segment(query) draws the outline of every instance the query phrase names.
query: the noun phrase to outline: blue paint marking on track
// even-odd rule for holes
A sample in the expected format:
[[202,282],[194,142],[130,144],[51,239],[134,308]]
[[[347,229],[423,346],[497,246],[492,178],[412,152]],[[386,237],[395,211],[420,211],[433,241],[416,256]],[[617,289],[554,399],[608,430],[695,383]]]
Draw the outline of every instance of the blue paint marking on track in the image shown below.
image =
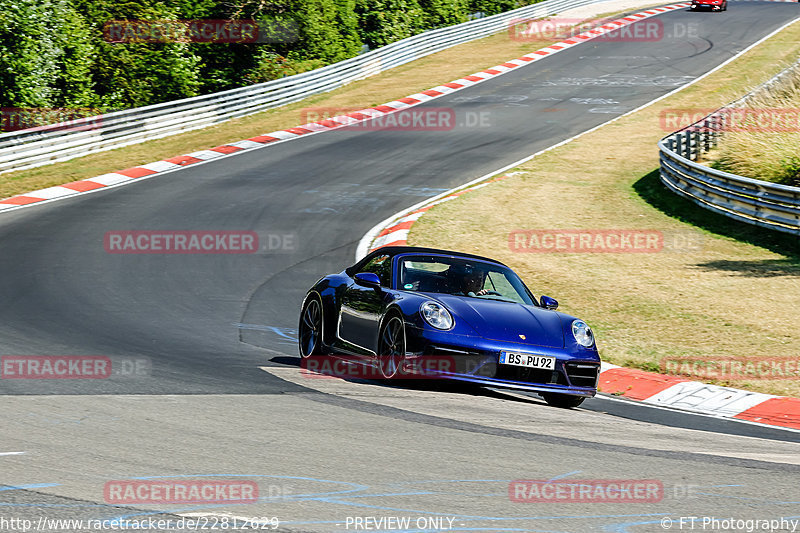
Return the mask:
[[61,483],[41,483],[37,484],[30,484],[26,485],[10,486],[0,487],[0,491],[21,490],[50,487],[61,486]]
[[293,343],[297,343],[297,329],[293,328],[271,326],[267,325],[236,323],[232,324],[239,329],[269,332],[274,333],[280,337],[288,340]]

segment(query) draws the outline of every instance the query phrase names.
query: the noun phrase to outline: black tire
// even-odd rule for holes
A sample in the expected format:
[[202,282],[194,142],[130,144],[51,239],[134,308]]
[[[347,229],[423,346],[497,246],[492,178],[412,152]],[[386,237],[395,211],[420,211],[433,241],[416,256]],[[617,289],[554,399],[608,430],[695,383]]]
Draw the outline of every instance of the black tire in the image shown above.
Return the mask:
[[325,353],[322,336],[323,326],[322,306],[320,298],[315,295],[309,295],[301,311],[298,329],[298,346],[301,357],[305,358],[316,355],[324,355]]
[[395,378],[402,367],[405,357],[405,351],[406,343],[404,322],[401,316],[395,313],[390,313],[385,319],[379,333],[378,354],[377,362],[380,372],[384,379],[389,380]]
[[541,395],[548,405],[560,408],[572,408],[577,407],[584,401],[585,397],[565,394],[551,393],[542,393]]

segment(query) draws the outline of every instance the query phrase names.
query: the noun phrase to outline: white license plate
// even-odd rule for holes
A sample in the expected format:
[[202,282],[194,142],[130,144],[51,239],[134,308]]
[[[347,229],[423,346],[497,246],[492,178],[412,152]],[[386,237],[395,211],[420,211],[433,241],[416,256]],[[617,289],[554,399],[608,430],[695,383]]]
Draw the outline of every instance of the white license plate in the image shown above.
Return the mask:
[[540,369],[554,370],[555,366],[556,358],[554,357],[530,354],[526,354],[509,352],[501,352],[499,360],[500,364],[505,364],[509,365]]

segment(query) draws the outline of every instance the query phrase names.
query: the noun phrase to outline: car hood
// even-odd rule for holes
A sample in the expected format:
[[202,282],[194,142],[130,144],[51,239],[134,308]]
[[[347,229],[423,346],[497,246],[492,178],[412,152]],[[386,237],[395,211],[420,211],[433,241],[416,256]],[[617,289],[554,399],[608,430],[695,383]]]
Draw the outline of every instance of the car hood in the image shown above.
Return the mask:
[[529,305],[470,297],[446,295],[436,295],[438,299],[452,312],[456,321],[463,320],[473,328],[478,335],[487,339],[558,348],[563,348],[565,344],[563,329],[559,313]]

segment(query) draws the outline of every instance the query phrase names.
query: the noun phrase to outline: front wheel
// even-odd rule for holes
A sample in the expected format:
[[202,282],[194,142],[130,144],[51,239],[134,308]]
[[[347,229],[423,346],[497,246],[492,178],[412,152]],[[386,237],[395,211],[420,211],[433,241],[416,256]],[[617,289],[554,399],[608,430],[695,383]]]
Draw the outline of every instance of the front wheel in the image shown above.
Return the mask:
[[302,308],[298,330],[298,339],[299,349],[301,357],[306,358],[315,355],[324,355],[322,340],[322,307],[320,299],[314,295],[310,295]]
[[548,405],[561,408],[573,408],[579,406],[584,401],[585,397],[565,394],[553,393],[542,393],[541,395]]
[[400,316],[394,314],[389,316],[379,333],[379,342],[377,360],[379,370],[384,379],[391,379],[395,377],[400,370],[405,359],[405,352],[406,344],[404,322]]

